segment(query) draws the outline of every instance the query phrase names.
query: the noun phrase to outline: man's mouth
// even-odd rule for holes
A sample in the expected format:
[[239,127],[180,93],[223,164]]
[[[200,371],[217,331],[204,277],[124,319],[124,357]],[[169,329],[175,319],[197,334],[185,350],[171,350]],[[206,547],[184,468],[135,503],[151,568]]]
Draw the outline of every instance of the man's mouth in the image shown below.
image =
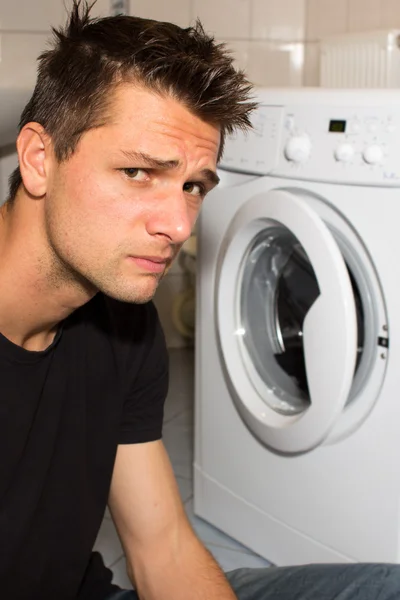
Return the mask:
[[163,273],[167,266],[171,261],[171,256],[169,255],[168,257],[156,256],[139,256],[141,257],[133,256],[128,257],[140,268],[145,271],[153,273]]

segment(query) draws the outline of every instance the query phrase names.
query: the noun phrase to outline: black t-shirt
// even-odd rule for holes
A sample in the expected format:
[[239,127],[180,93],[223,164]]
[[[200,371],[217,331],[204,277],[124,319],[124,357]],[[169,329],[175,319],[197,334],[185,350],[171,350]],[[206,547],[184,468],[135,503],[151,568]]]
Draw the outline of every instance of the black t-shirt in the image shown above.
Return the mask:
[[92,550],[104,514],[118,444],[145,442],[161,438],[163,409],[168,383],[168,361],[164,339],[153,304],[127,305],[98,294],[94,299],[73,313],[63,324],[52,345],[43,352],[31,352],[13,344],[0,334],[0,597],[9,600],[98,600],[112,592],[111,573],[104,566],[100,556]]

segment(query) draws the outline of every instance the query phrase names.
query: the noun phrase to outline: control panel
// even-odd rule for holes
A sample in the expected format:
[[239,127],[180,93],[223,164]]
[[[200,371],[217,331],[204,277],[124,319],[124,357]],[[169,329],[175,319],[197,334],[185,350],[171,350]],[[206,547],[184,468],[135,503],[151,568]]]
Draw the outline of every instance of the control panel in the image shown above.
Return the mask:
[[400,105],[366,107],[305,104],[297,106],[260,106],[253,116],[253,131],[246,134],[241,133],[227,140],[225,153],[221,166],[235,171],[284,177],[303,180],[366,185],[400,186]]
[[227,137],[221,166],[233,171],[263,175],[269,173],[278,164],[281,144],[284,111],[283,107],[267,106],[261,106],[252,114],[252,130],[245,132],[238,130],[232,135]]

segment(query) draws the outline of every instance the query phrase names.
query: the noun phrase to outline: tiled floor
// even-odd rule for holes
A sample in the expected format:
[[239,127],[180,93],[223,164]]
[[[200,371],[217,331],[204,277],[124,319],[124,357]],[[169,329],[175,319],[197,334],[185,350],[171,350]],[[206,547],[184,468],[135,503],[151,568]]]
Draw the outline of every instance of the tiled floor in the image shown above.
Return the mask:
[[[180,489],[182,500],[185,506],[187,514],[197,534],[214,556],[225,571],[239,567],[257,567],[268,566],[267,562],[193,514],[192,470],[193,452],[193,351],[188,349],[170,351],[170,367],[171,371],[170,388],[165,408],[164,433],[164,442],[170,457]],[[130,588],[131,586],[125,571],[125,561],[122,549],[112,522],[108,514],[104,520],[96,542],[95,549],[101,552],[105,562],[114,572],[114,582],[122,587]]]

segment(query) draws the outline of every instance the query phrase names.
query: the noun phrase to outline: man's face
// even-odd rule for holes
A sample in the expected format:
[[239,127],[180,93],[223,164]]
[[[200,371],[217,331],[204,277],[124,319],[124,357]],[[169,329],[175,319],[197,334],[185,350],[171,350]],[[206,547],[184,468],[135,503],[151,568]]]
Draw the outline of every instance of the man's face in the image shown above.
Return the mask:
[[133,85],[125,84],[115,91],[108,125],[85,132],[72,158],[60,164],[53,158],[50,163],[48,185],[45,202],[45,212],[48,240],[55,259],[71,277],[84,278],[95,288],[115,298],[129,302],[146,302],[152,297],[161,278],[165,274],[183,243],[190,236],[204,196],[216,183],[216,163],[220,140],[220,130],[196,117],[181,104],[168,97],[163,98]]

